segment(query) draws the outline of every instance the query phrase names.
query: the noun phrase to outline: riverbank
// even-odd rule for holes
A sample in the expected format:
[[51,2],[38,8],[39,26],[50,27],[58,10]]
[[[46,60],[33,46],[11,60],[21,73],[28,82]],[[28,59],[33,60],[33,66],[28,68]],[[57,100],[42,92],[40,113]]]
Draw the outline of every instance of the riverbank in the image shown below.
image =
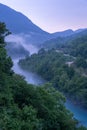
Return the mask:
[[[87,111],[82,108],[81,108],[78,106],[72,103],[71,101],[67,100],[65,105],[67,109],[69,109],[73,114],[74,112],[74,119],[75,117],[78,121],[79,119],[79,122],[83,125],[87,127],[87,121],[86,123],[87,119]],[[24,76],[27,82],[35,85],[42,84],[44,83],[44,80],[40,77],[35,75],[37,74],[29,72],[28,72],[24,70],[22,70],[18,64],[17,65],[18,60],[15,60],[13,70],[18,74],[20,74]]]
[[12,69],[14,72],[23,76],[24,76],[25,80],[29,83],[35,85],[40,85],[44,84],[45,80],[43,79],[38,75],[32,72],[28,72],[28,71],[22,69],[18,64],[19,59],[13,59],[13,63],[14,65]]
[[67,98],[66,103],[65,105],[67,109],[71,111],[74,115],[74,119],[75,117],[79,122],[80,125],[85,125],[83,126],[87,127],[87,110],[86,110],[79,106],[73,103],[69,100]]

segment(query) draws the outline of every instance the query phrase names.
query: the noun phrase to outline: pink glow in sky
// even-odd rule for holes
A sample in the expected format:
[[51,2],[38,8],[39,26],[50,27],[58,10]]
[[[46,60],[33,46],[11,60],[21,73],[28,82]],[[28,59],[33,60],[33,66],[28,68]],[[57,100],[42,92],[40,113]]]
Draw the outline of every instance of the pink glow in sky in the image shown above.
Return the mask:
[[49,32],[53,32],[60,31],[68,29],[75,29],[73,30],[80,28],[87,28],[87,0],[0,0],[0,3],[4,4],[22,13],[28,17],[34,23],[44,30]]

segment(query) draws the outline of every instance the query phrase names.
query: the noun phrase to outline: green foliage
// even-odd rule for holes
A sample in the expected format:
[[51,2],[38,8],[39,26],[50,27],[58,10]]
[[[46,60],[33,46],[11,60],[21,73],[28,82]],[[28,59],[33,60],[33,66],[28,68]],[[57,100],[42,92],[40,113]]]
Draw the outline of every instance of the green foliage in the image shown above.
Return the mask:
[[24,60],[20,60],[19,64],[25,69],[29,69],[30,70],[35,71],[44,77],[45,79],[50,80],[54,77],[54,71],[56,72],[55,68],[52,66],[56,66],[57,68],[59,67],[66,62],[67,58],[62,55],[64,54],[58,53],[54,50],[44,51],[46,50],[42,51],[42,49],[38,52],[38,56],[37,54],[34,54],[30,57],[28,57]]
[[[77,121],[73,119],[73,115],[66,109],[64,103],[65,103],[65,99],[63,95],[51,86],[51,84],[47,84],[43,86],[37,87],[26,83],[26,82],[22,76],[17,75],[11,71],[12,63],[11,59],[7,56],[5,49],[2,47],[0,47],[0,130],[77,130],[82,129],[82,127],[77,128]],[[2,35],[4,36],[6,35],[5,32],[3,33],[3,25],[0,29],[2,29],[1,37]],[[39,56],[41,55],[45,56],[42,50],[39,54]],[[60,66],[59,62],[54,62],[56,66]],[[52,61],[55,61],[55,58],[53,57]],[[34,58],[37,56],[33,55],[32,57]],[[52,56],[51,52],[49,52],[51,55]],[[48,53],[47,56],[49,56]]]
[[65,53],[72,55],[76,57],[79,56],[85,58],[87,58],[87,30],[83,31],[81,33],[77,33],[73,35],[66,37],[60,37],[49,40],[43,43],[42,46],[46,49],[50,49],[54,48],[56,51],[56,49],[60,50]]
[[6,27],[5,23],[0,22],[0,47],[3,47],[5,43],[4,40],[5,36],[9,35],[10,33]]
[[9,35],[11,33],[7,30],[9,29],[6,29],[6,25],[5,24],[0,22],[0,73],[2,70],[2,72],[11,74],[12,73],[11,69],[12,65],[13,65],[11,60],[10,57],[7,56],[6,51],[3,47],[5,47],[5,43],[6,44],[4,40],[5,36]]
[[77,57],[76,61],[75,62],[76,67],[81,67],[85,69],[86,67],[87,69],[87,64],[86,60],[82,57]]
[[54,50],[43,51],[42,49],[37,53],[39,54],[30,55],[32,56],[25,58],[27,59],[20,60],[19,65],[25,69],[34,71],[43,77],[43,78],[52,83],[53,86],[62,92],[63,92],[70,98],[75,102],[84,107],[87,107],[87,98],[86,94],[87,90],[87,79],[86,75],[85,78],[80,72],[80,70],[77,70],[76,65],[83,68],[84,67],[85,69],[86,65],[86,60],[80,58],[75,59],[73,65],[69,66],[66,63],[69,58],[61,53],[57,52]]
[[70,54],[71,55],[75,56],[76,57],[80,57],[78,56],[85,58],[86,60],[87,56],[87,32],[85,35],[77,37],[73,39],[68,41],[67,43],[62,46],[61,45],[61,49],[65,52]]

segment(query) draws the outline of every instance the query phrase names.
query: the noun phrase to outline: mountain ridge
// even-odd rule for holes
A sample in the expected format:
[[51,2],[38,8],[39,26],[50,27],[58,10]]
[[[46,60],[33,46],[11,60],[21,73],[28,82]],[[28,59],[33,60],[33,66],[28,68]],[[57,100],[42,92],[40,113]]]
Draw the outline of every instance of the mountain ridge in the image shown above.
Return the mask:
[[[20,22],[20,27],[22,23],[22,26],[24,22],[24,26],[28,21],[28,25],[30,22],[31,27],[33,27],[37,29],[37,30],[33,30],[37,32],[38,31],[41,33],[41,32],[44,33],[42,32],[46,33],[48,32],[44,31],[39,27],[32,22],[28,17],[21,13],[7,6],[0,3],[0,10],[1,14],[0,12],[0,18],[3,23],[3,20],[6,24],[7,22],[7,28],[8,26],[10,30],[11,29],[13,32],[12,26],[13,26],[14,18],[16,18],[15,21],[16,23],[16,20],[18,25]],[[28,28],[29,27],[25,28],[26,30],[25,31],[27,31],[28,30],[29,32]],[[11,24],[13,25],[8,24],[10,23],[10,20],[12,21]],[[20,30],[18,30],[18,33],[20,33]],[[7,19],[8,17],[9,19]],[[12,17],[13,19],[11,19]],[[24,30],[22,31],[24,32]],[[16,30],[15,32],[17,32]],[[6,17],[3,17],[4,16]],[[22,20],[24,21],[21,21]],[[31,31],[31,28],[30,29]]]
[[51,34],[57,37],[65,37],[78,33],[82,32],[86,30],[87,30],[87,28],[80,28],[82,29],[78,29],[74,31],[72,29],[68,29],[66,30],[53,33]]
[[8,29],[14,34],[27,34],[28,38],[27,36],[27,41],[28,39],[31,43],[35,43],[38,44],[53,38],[60,37],[64,37],[72,35],[75,33],[78,33],[84,30],[85,29],[79,29],[75,31],[74,31],[71,29],[65,30],[60,32],[50,33],[45,31],[36,25],[26,16],[18,11],[15,10],[10,7],[9,7],[6,5],[4,5],[0,3],[0,20],[1,22],[5,22]]
[[87,30],[87,28],[85,29],[79,29],[75,31],[74,31],[71,29],[65,30],[60,32],[50,33],[47,32],[42,29],[36,25],[26,16],[18,11],[15,10],[7,6],[0,3],[0,20],[1,22],[5,22],[7,27],[12,33],[13,34],[19,34],[17,35],[21,34],[21,36],[25,38],[28,44],[29,43],[33,44],[37,46],[38,46],[42,43],[43,43],[48,40],[59,37],[66,37],[76,35],[79,33],[85,31],[83,30]]

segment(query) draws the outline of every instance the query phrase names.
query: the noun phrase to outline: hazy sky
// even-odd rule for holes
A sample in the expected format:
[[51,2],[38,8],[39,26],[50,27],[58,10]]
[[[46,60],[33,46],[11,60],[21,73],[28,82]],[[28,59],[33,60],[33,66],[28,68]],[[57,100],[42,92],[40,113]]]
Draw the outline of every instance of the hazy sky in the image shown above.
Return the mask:
[[24,14],[30,19],[37,25],[46,31],[51,32],[61,31],[67,29],[75,29],[73,30],[80,28],[87,28],[87,0],[0,0],[0,3],[2,3],[8,6],[9,6],[14,9],[23,13]]

